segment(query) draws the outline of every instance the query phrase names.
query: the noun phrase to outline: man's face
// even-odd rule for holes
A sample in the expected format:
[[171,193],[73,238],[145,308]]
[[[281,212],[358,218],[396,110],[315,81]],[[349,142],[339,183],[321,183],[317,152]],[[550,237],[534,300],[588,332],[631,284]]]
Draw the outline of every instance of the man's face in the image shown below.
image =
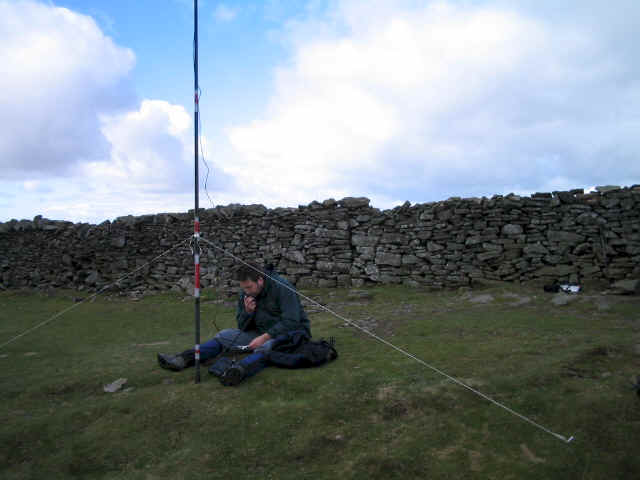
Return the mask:
[[240,281],[240,286],[241,288],[247,296],[257,297],[263,289],[264,285],[264,277],[259,277],[257,281],[248,280]]

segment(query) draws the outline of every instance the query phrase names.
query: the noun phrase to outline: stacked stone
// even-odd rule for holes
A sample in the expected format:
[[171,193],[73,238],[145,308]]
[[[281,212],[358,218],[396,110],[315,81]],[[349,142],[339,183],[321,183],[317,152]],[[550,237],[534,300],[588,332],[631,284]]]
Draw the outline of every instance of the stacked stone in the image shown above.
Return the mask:
[[[218,248],[202,242],[202,286],[232,286],[232,269],[238,262],[222,251],[259,264],[271,264],[300,287],[360,286],[371,283],[397,283],[443,287],[466,285],[484,279],[519,281],[538,279],[579,282],[586,279],[617,280],[640,277],[640,185],[628,188],[602,187],[586,195],[582,190],[533,194],[529,198],[512,194],[487,198],[452,198],[440,202],[401,206],[385,211],[370,207],[368,198],[331,199],[295,208],[268,209],[261,205],[225,205],[200,212],[202,236]],[[117,287],[127,290],[189,289],[193,276],[193,260],[187,243],[147,266],[143,266],[192,234],[193,212],[123,217],[95,225],[47,220],[39,216],[34,219],[0,223],[0,272],[3,287],[57,287],[98,289],[130,273]]]

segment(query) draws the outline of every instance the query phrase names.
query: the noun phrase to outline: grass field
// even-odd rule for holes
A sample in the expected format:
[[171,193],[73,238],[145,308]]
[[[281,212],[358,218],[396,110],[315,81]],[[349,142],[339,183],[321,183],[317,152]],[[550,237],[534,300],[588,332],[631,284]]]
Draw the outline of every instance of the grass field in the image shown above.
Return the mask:
[[[192,369],[173,374],[156,366],[155,352],[176,353],[193,344],[193,300],[176,294],[150,295],[140,300],[105,296],[83,303],[54,321],[0,349],[1,390],[0,478],[172,479],[195,478],[336,479],[640,479],[640,399],[631,388],[631,379],[640,374],[640,298],[603,296],[588,288],[563,307],[551,305],[552,296],[533,286],[496,285],[479,291],[428,291],[385,286],[356,292],[346,290],[313,290],[304,292],[405,350],[558,434],[576,437],[569,445],[498,407],[326,313],[309,307],[314,337],[336,336],[339,360],[318,369],[292,371],[270,368],[236,387],[223,387],[203,369],[202,382],[196,386]],[[0,295],[0,344],[73,304],[79,292],[33,293],[3,291]],[[233,325],[233,299],[217,298],[214,292],[205,292],[202,304],[203,339],[216,333],[213,320],[222,328]],[[102,385],[127,377],[126,391],[105,394]]]

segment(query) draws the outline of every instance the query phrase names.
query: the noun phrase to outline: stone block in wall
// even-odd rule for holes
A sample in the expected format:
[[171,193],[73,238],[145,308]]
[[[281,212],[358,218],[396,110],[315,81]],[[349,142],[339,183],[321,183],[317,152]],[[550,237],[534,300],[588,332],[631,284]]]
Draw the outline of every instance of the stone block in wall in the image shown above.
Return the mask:
[[89,271],[84,281],[87,285],[93,285],[97,284],[100,280],[100,276],[98,272],[96,271]]
[[351,236],[351,244],[357,247],[374,246],[378,244],[380,237],[376,236],[372,236],[359,234],[355,234]]
[[447,242],[446,246],[446,250],[449,251],[459,251],[464,249],[464,244],[456,242]]
[[335,262],[334,267],[332,271],[338,273],[349,273],[351,269],[351,265],[350,263],[340,262]]
[[430,252],[434,252],[442,250],[446,249],[445,248],[444,246],[434,241],[428,241],[427,244],[427,250]]
[[623,294],[640,294],[640,279],[625,279],[623,280],[619,280],[612,284],[611,288],[614,293]]
[[594,212],[585,212],[578,215],[575,220],[578,224],[583,225],[604,225],[607,223],[606,219]]
[[522,254],[522,249],[518,247],[512,247],[504,250],[504,259],[508,261],[517,259],[521,258]]
[[438,254],[432,254],[425,257],[426,261],[433,265],[444,265],[446,262],[442,255]]
[[402,256],[399,254],[384,252],[377,252],[375,259],[375,263],[378,265],[383,265],[400,266],[402,263]]
[[380,272],[377,265],[375,264],[370,263],[366,265],[365,266],[364,270],[367,277],[368,278],[376,282],[380,280]]
[[577,201],[574,195],[570,192],[563,191],[559,191],[557,192],[553,192],[555,196],[561,203],[566,204],[572,204],[576,202]]
[[395,284],[402,283],[402,277],[394,274],[385,272],[380,274],[380,279],[379,281],[384,284]]
[[353,257],[353,252],[349,249],[347,250],[333,250],[332,252],[332,256],[337,262],[338,260],[345,261],[350,261]]
[[368,207],[370,202],[369,198],[363,197],[345,197],[337,202],[339,206],[350,209],[354,209],[364,207]]
[[405,235],[398,233],[383,233],[380,239],[380,244],[394,244],[403,245],[407,243],[407,238]]
[[494,250],[494,251],[485,252],[477,254],[476,257],[478,261],[483,262],[496,259],[502,257],[502,252],[498,250]]
[[124,235],[120,235],[111,239],[111,246],[115,247],[116,248],[122,248],[127,245],[126,244],[126,238]]
[[482,244],[482,248],[487,251],[495,251],[500,252],[503,250],[503,246],[501,244],[497,243],[486,242]]
[[305,262],[305,258],[303,254],[298,250],[289,250],[284,253],[284,257],[288,260],[292,261],[292,262],[300,264],[304,264]]
[[465,245],[467,246],[471,246],[480,244],[483,240],[481,236],[479,235],[471,235],[473,236],[468,236],[465,240]]
[[309,255],[316,255],[318,256],[327,255],[331,252],[330,251],[329,247],[310,247],[306,249],[306,253]]
[[316,269],[322,272],[331,272],[333,271],[335,266],[334,262],[326,261],[317,261],[315,267],[316,265]]
[[567,277],[572,274],[577,272],[577,268],[575,266],[567,265],[557,265],[555,266],[546,266],[542,268],[538,269],[534,272],[534,276],[540,277],[544,276],[555,277]]
[[303,234],[307,234],[312,232],[316,229],[310,224],[297,224],[295,225],[294,226],[294,230],[296,233]]
[[613,209],[619,205],[620,205],[621,201],[619,198],[613,197],[607,197],[609,198],[605,198],[601,199],[601,205],[608,209]]
[[610,279],[621,279],[625,278],[629,270],[628,268],[624,268],[611,266],[604,269],[603,272],[605,276]]
[[596,265],[589,264],[587,265],[580,265],[579,268],[579,272],[581,277],[584,278],[591,278],[595,277],[597,273],[601,272],[601,270],[600,266]]
[[363,246],[358,246],[360,247],[356,247],[356,251],[359,255],[360,258],[364,260],[373,260],[375,257],[375,247]]
[[501,231],[503,235],[510,236],[520,235],[524,232],[522,226],[515,224],[507,224],[502,227]]
[[585,242],[578,245],[573,249],[572,254],[577,256],[581,256],[587,254],[592,254],[593,252],[593,245],[590,243]]
[[445,278],[448,284],[452,285],[450,286],[455,286],[466,285],[469,283],[469,279],[465,276],[460,274],[450,274],[445,277]]
[[640,254],[640,242],[631,242],[626,246],[625,253],[632,256],[635,256]]
[[543,257],[544,261],[548,264],[554,265],[562,263],[566,260],[566,258],[564,254],[565,253],[563,250],[562,252],[554,254],[549,254]]
[[419,258],[423,259],[427,259],[432,255],[426,250],[420,249],[416,249],[415,251],[414,249],[414,255]]
[[417,256],[410,254],[405,254],[407,255],[402,255],[401,262],[404,265],[411,265],[416,264],[421,262],[421,261]]
[[598,193],[605,194],[611,192],[617,191],[621,189],[621,187],[616,185],[608,185],[604,186],[596,186],[595,189]]
[[439,221],[444,223],[448,222],[453,218],[454,214],[452,210],[448,209],[444,209],[444,210],[437,211],[435,216]]
[[576,233],[564,231],[548,230],[547,237],[549,241],[565,244],[574,245],[582,242],[586,239],[584,236]]
[[317,286],[323,288],[332,288],[337,286],[337,280],[334,278],[321,278],[317,280]]

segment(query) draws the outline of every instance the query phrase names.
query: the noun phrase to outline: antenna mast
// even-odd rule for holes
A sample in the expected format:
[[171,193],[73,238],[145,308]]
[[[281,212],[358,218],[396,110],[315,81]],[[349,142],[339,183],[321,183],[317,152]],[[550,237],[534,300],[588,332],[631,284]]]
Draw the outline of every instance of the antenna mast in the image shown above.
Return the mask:
[[194,227],[194,234],[193,249],[195,272],[194,290],[195,308],[195,384],[200,383],[200,257],[199,240],[200,234],[199,211],[199,174],[198,167],[199,135],[198,131],[199,123],[199,95],[198,72],[198,1],[194,0],[194,40],[193,45],[194,67],[194,156],[195,190]]

